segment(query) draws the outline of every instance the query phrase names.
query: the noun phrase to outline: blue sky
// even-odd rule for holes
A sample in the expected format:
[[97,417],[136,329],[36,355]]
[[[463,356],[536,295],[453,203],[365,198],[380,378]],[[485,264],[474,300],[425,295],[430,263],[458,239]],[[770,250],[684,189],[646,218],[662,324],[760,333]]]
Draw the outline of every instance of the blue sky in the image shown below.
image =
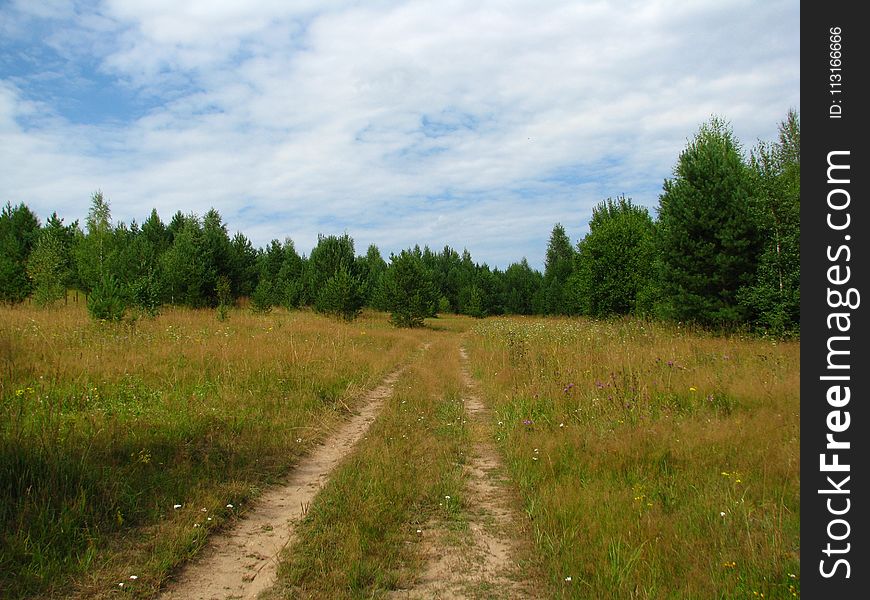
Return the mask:
[[166,223],[177,210],[203,215],[211,206],[220,211],[231,233],[242,230],[257,247],[289,236],[307,254],[320,234],[350,232],[361,254],[373,242],[387,255],[416,243],[469,249],[476,261],[503,267],[524,257],[541,269],[549,232],[560,221],[574,242],[584,235],[593,205],[623,193],[653,210],[680,153],[700,125],[714,114],[727,118],[747,151],[759,140],[772,140],[789,108],[799,109],[799,1],[469,1],[392,2],[249,0],[105,0],[0,0],[0,202],[25,202],[43,219],[55,210],[68,221],[85,217],[92,193],[99,188],[110,201],[114,220],[142,221],[154,207]]

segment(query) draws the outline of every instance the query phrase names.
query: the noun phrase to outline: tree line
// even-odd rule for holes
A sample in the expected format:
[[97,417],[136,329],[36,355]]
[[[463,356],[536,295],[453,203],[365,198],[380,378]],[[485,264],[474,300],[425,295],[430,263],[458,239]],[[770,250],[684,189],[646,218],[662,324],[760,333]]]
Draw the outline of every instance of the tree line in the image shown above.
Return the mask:
[[265,312],[278,305],[291,309],[306,306],[351,320],[366,306],[390,312],[397,326],[419,326],[426,317],[449,312],[478,316],[505,314],[584,315],[599,317],[631,314],[693,323],[714,328],[746,326],[779,334],[796,332],[799,325],[800,121],[793,110],[780,125],[776,142],[760,142],[746,155],[727,122],[715,117],[702,125],[677,160],[672,177],[665,180],[655,217],[623,195],[601,201],[593,210],[588,233],[574,245],[560,223],[550,233],[543,274],[522,259],[503,270],[476,263],[467,250],[411,247],[385,259],[375,244],[363,254],[358,254],[350,235],[321,235],[308,256],[299,253],[290,238],[256,249],[242,232],[231,237],[220,214],[214,208],[202,216],[177,212],[166,225],[154,209],[143,223],[113,223],[109,203],[100,191],[94,193],[85,223],[66,224],[55,212],[43,225],[25,204],[7,204],[0,215],[0,302],[17,303],[29,297],[43,307],[64,298],[69,288],[83,290],[95,318],[116,320],[130,310],[155,315],[164,304],[217,308],[220,316],[241,298],[249,298],[252,310]]

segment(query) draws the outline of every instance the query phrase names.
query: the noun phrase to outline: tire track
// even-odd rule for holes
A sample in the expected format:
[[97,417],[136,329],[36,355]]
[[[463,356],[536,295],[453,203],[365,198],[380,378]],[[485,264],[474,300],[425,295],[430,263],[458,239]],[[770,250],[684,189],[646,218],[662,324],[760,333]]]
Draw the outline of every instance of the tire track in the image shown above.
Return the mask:
[[246,600],[255,598],[260,592],[271,586],[276,577],[279,552],[293,541],[295,525],[304,516],[314,497],[325,484],[331,472],[364,435],[381,410],[386,399],[390,396],[403,368],[398,368],[386,377],[379,386],[367,394],[358,413],[324,441],[296,465],[285,484],[265,492],[251,509],[229,530],[215,535],[208,542],[199,557],[186,565],[160,595],[160,600]]
[[464,348],[459,348],[462,364],[462,377],[466,391],[464,403],[472,424],[471,437],[472,448],[466,466],[467,479],[465,497],[468,532],[461,536],[448,532],[444,526],[435,522],[429,530],[433,535],[422,543],[426,564],[413,589],[395,591],[388,596],[393,599],[470,598],[509,598],[522,599],[538,597],[521,583],[521,569],[515,560],[517,545],[515,538],[520,520],[510,503],[510,494],[504,477],[505,467],[488,433],[489,412],[475,391],[476,385],[467,368],[468,357]]

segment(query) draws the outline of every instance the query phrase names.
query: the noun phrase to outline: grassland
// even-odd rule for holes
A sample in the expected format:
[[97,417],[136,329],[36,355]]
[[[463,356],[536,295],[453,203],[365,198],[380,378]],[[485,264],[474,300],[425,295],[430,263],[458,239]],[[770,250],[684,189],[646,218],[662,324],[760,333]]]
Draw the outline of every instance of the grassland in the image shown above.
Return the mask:
[[419,557],[413,547],[423,536],[433,513],[442,518],[459,520],[463,499],[462,467],[467,449],[468,433],[461,395],[462,391],[455,336],[441,334],[430,337],[431,344],[414,359],[397,384],[378,421],[316,499],[300,530],[298,543],[285,553],[279,584],[273,591],[272,598],[307,598],[371,597],[387,590],[408,586],[413,574],[420,570]]
[[725,337],[637,321],[594,322],[562,319],[500,319],[481,322],[469,339],[474,369],[496,414],[499,440],[534,530],[535,553],[530,563],[543,577],[550,597],[585,598],[792,598],[800,594],[799,343],[739,337]]
[[472,448],[463,407],[459,345],[465,346],[481,398],[492,410],[491,430],[513,480],[530,539],[523,542],[529,585],[546,598],[789,598],[799,596],[799,343],[707,333],[637,321],[594,322],[577,319],[436,319],[423,330],[394,330],[385,315],[368,313],[350,325],[301,311],[258,316],[238,309],[223,323],[212,312],[168,309],[155,319],[112,327],[90,322],[82,309],[72,306],[52,311],[0,307],[0,597],[151,597],[177,565],[195,554],[209,534],[231,524],[265,486],[280,479],[371,388],[398,365],[407,365],[372,429],[334,473],[298,529],[296,544],[286,552],[271,597],[372,597],[411,584],[422,566],[418,531],[435,519],[463,527],[466,489],[462,466]]
[[384,317],[367,315],[349,326],[305,312],[275,312],[264,317],[237,310],[223,323],[211,311],[165,310],[158,318],[114,327],[91,322],[82,308],[41,311],[22,307],[0,309],[0,487],[0,597],[106,596],[120,588],[146,598],[172,569],[202,546],[208,532],[230,521],[266,485],[282,476],[331,424],[344,416],[361,390],[373,387],[420,345],[416,334],[391,328]]

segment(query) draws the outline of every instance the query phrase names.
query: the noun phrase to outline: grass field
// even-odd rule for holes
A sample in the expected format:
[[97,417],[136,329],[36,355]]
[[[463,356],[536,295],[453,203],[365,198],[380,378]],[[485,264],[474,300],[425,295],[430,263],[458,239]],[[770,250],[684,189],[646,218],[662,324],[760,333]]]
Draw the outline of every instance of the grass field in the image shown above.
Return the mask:
[[740,337],[716,337],[675,327],[626,320],[606,323],[561,319],[496,319],[480,323],[469,338],[475,372],[498,416],[500,443],[533,525],[535,552],[531,563],[541,571],[553,597],[588,598],[783,598],[799,596],[800,484],[799,455],[799,344]]
[[799,343],[735,336],[725,337],[640,321],[595,322],[576,319],[434,319],[422,330],[394,330],[385,315],[369,313],[349,325],[304,311],[257,316],[237,309],[222,323],[213,312],[167,309],[158,318],[112,327],[91,322],[82,308],[71,306],[57,310],[0,307],[0,598],[152,596],[178,565],[196,553],[209,533],[230,525],[266,485],[278,480],[372,388],[399,365],[406,367],[376,423],[335,472],[299,527],[297,543],[286,552],[271,597],[372,597],[408,584],[421,567],[416,532],[435,515],[462,527],[465,490],[461,467],[471,448],[462,407],[458,346],[465,346],[484,401],[493,409],[492,429],[518,494],[518,511],[528,522],[527,554],[518,558],[543,598],[788,598],[800,595]]
[[365,317],[349,325],[304,312],[275,312],[264,317],[236,310],[227,322],[219,322],[212,311],[166,310],[157,318],[117,327],[92,323],[82,309],[41,310],[0,308],[0,522],[4,531],[0,553],[0,598],[73,594],[100,598],[122,582],[146,596],[176,564],[195,553],[211,528],[218,528],[269,483],[282,475],[348,409],[360,391],[373,386],[420,345],[415,332],[395,330],[381,316]]

